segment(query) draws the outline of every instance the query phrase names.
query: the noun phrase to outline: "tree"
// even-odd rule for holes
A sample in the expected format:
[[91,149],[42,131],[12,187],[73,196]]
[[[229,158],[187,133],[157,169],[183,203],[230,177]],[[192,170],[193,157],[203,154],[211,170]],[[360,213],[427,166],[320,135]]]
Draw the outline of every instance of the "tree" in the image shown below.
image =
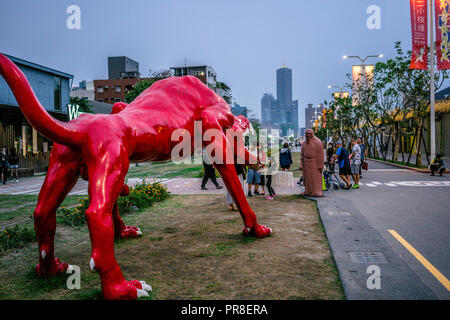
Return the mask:
[[[409,68],[411,57],[411,51],[404,52],[401,46],[401,42],[395,42],[396,56],[392,59],[376,64],[375,69],[377,88],[379,90],[378,99],[378,111],[382,111],[383,120],[389,125],[390,129],[393,133],[393,160],[396,160],[399,145],[398,142],[405,133],[416,132],[414,137],[417,154],[416,159],[416,165],[421,165],[421,143],[424,142],[423,133],[425,122],[428,116],[430,96],[430,84],[431,78],[428,70],[417,70]],[[448,78],[447,70],[437,71],[434,78],[436,91],[443,85],[443,81]],[[411,145],[410,156],[413,149]],[[430,53],[428,59],[430,61]]]
[[154,71],[150,70],[149,73],[149,79],[145,79],[138,82],[134,85],[132,90],[128,91],[125,96],[125,102],[130,103],[145,90],[155,83],[155,82],[166,78],[171,76],[170,70],[164,70]]
[[79,106],[78,112],[88,113],[93,113],[92,107],[89,103],[89,102],[87,98],[71,97],[70,100],[70,104],[77,105]]

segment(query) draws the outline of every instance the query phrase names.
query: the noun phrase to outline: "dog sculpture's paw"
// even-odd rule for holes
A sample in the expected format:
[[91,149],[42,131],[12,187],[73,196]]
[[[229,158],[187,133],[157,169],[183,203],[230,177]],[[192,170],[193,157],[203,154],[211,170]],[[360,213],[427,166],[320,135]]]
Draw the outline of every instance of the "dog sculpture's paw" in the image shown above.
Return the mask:
[[143,234],[142,233],[141,231],[138,227],[132,226],[127,226],[121,231],[120,236],[120,238],[123,239],[136,238]]
[[40,277],[53,276],[66,271],[68,267],[68,264],[64,262],[60,262],[59,258],[54,258],[53,261],[48,261],[50,262],[45,261],[45,255],[43,255],[43,262],[40,263],[36,265],[36,272],[39,278]]
[[105,299],[112,300],[132,300],[143,297],[147,297],[152,290],[151,286],[144,281],[132,280],[130,281],[123,281],[118,284],[115,284],[107,287],[103,287],[103,295]]
[[253,236],[259,238],[263,238],[268,236],[272,233],[272,229],[267,227],[266,226],[257,224],[253,229],[248,227],[244,228],[243,233],[244,235],[249,236],[247,235]]

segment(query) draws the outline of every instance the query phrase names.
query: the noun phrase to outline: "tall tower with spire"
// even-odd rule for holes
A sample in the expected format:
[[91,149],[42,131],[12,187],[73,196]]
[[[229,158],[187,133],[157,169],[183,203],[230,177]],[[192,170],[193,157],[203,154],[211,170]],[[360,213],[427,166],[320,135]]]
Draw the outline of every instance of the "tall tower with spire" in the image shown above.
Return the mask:
[[284,61],[280,68],[276,70],[276,74],[277,90],[276,99],[268,93],[265,93],[261,101],[261,105],[262,123],[263,127],[268,128],[280,129],[281,133],[280,134],[284,136],[288,134],[288,131],[292,130],[293,132],[298,133],[298,100],[292,101],[292,69],[289,68]]
[[282,65],[276,72],[277,88],[277,101],[282,105],[289,105],[292,101],[292,69],[288,68],[284,61]]

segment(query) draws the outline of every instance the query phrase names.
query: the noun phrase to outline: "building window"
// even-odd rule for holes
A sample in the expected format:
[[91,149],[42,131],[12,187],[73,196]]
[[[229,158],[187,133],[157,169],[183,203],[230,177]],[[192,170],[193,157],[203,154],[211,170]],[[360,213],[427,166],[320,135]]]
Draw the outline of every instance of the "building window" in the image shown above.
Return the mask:
[[121,99],[119,98],[115,98],[115,102],[121,102]]
[[61,109],[61,78],[56,76],[53,77],[54,87],[54,110],[56,111],[60,111]]
[[121,91],[121,86],[115,86],[115,92],[120,93]]
[[102,86],[98,86],[97,88],[97,92],[99,93],[103,93],[104,92],[104,88]]
[[104,100],[103,99],[99,99],[96,101],[100,102],[104,102]]

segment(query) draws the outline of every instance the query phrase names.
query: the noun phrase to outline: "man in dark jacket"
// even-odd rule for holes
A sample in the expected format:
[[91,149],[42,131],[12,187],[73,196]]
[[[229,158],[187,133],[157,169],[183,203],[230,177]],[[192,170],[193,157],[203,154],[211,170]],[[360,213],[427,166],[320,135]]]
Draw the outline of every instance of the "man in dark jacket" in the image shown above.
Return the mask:
[[283,145],[283,148],[280,149],[280,156],[279,154],[280,160],[280,166],[282,171],[289,170],[293,162],[292,159],[291,152],[289,148],[289,145],[286,141]]
[[0,170],[2,177],[2,183],[5,184],[6,184],[7,176],[9,165],[9,159],[6,146],[2,146],[2,149],[0,155]]

